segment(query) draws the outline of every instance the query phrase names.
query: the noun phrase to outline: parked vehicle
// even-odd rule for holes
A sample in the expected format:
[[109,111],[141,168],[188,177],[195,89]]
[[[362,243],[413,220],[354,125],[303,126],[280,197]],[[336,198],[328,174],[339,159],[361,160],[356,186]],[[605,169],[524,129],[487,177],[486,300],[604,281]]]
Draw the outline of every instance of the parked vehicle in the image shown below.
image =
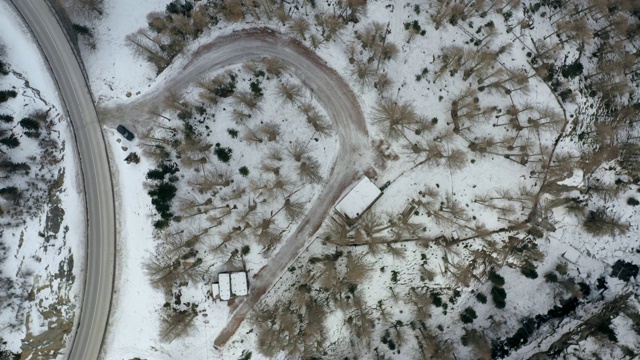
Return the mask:
[[128,140],[131,141],[135,138],[134,134],[122,125],[118,125],[116,130]]

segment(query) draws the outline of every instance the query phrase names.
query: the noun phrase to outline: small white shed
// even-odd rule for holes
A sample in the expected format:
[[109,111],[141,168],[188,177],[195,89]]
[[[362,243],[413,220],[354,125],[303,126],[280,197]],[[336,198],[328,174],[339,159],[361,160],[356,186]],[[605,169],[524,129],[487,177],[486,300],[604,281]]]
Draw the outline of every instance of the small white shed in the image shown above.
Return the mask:
[[243,271],[237,271],[239,272],[223,273],[218,274],[218,284],[212,284],[212,291],[215,297],[217,291],[221,300],[225,301],[230,300],[234,296],[244,296],[248,295],[248,283],[247,272]]
[[382,191],[366,177],[363,177],[340,201],[336,206],[335,209],[345,217],[349,221],[354,222],[365,212],[369,209],[378,198],[382,195]]
[[220,299],[225,301],[230,299],[231,297],[231,286],[230,277],[229,273],[221,273],[218,275],[219,291]]
[[233,296],[244,296],[248,295],[248,289],[247,272],[235,272],[230,274],[231,278],[231,288]]
[[579,251],[572,247],[569,247],[569,248],[562,256],[568,261],[572,263],[576,263],[581,254]]

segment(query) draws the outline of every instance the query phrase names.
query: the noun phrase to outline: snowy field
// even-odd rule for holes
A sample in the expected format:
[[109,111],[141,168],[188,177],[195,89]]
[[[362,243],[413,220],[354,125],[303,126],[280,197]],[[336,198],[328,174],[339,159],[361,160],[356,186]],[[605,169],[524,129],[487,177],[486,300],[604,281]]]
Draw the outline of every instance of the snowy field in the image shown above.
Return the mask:
[[[279,248],[277,242],[262,253],[254,238],[227,241],[224,236],[235,231],[234,214],[252,209],[246,197],[235,197],[234,192],[260,198],[270,140],[258,141],[250,135],[262,124],[276,121],[280,126],[274,148],[314,137],[296,103],[288,104],[274,91],[281,82],[304,85],[304,79],[258,75],[262,64],[236,65],[204,75],[202,80],[237,75],[237,92],[250,93],[256,80],[265,89],[261,111],[243,117],[238,100],[222,99],[214,106],[202,97],[202,87],[193,84],[159,109],[153,123],[137,122],[138,138],[129,144],[107,124],[120,198],[117,291],[104,352],[105,358],[238,358],[251,353],[253,358],[321,354],[331,357],[358,354],[399,358],[437,357],[485,358],[492,353],[520,359],[548,349],[563,333],[576,332],[582,320],[595,319],[624,292],[632,295],[627,307],[564,352],[568,358],[598,354],[603,358],[617,358],[639,349],[638,335],[630,325],[637,311],[637,282],[623,282],[611,274],[617,260],[638,264],[638,213],[632,200],[638,196],[638,180],[613,157],[599,162],[598,152],[605,146],[584,139],[601,106],[569,72],[571,61],[582,54],[572,41],[544,54],[537,40],[551,37],[555,23],[544,16],[554,10],[526,5],[527,11],[508,2],[482,16],[475,14],[454,26],[446,21],[436,26],[437,6],[386,1],[371,2],[358,12],[359,23],[349,23],[330,40],[316,42],[330,25],[315,25],[302,32],[295,18],[340,12],[332,2],[292,10],[286,26],[276,17],[248,15],[243,23],[223,19],[187,45],[156,80],[156,68],[135,53],[124,37],[146,26],[146,13],[164,10],[166,3],[132,3],[114,0],[106,3],[104,16],[92,23],[97,50],[82,49],[94,94],[101,108],[125,104],[154,90],[179,70],[202,45],[238,29],[267,26],[295,37],[313,49],[351,85],[367,118],[377,186],[391,183],[357,228],[350,230],[329,218],[304,252],[263,299],[257,312],[244,322],[225,349],[219,350],[210,345],[226,324],[234,307],[211,299],[209,283],[215,281],[215,273],[240,264],[232,251],[251,246],[241,261],[252,278]],[[146,265],[172,237],[167,234],[198,233],[209,222],[198,212],[212,205],[198,188],[201,174],[222,169],[232,175],[234,184],[207,189],[234,206],[194,254],[184,258],[180,265],[198,263],[207,269],[199,279],[164,290],[152,284]],[[232,161],[210,168],[215,159],[199,163],[193,152],[189,166],[183,150],[171,150],[171,159],[181,165],[175,180],[183,211],[199,203],[198,211],[184,214],[165,231],[152,228],[158,217],[147,193],[154,184],[145,177],[163,156],[149,150],[154,143],[170,148],[190,116],[195,130],[216,148],[231,149]],[[162,321],[172,310],[186,311],[198,307],[188,335],[161,342]],[[334,136],[314,138],[311,155],[318,160],[324,177],[337,155]],[[534,326],[524,321],[574,301],[580,305],[564,320],[543,318]],[[322,187],[303,181],[293,187],[306,212]],[[532,65],[535,52],[543,61],[551,52],[555,58],[557,86]],[[597,236],[586,231],[584,224],[601,216],[615,226]],[[384,120],[384,113],[400,106],[409,120],[397,127]],[[283,196],[269,196],[259,205],[264,217],[277,212]],[[298,223],[281,216],[274,225],[285,239]],[[595,59],[584,58],[584,73],[598,74]],[[140,164],[128,164],[124,160],[133,151],[142,157]],[[521,328],[530,343],[513,345]],[[294,174],[296,163],[290,161],[280,171]],[[197,103],[206,109],[197,115],[185,113],[197,112]],[[460,72],[450,70],[456,62],[460,63]],[[621,141],[633,142],[635,133]],[[239,176],[242,166],[249,172]]]
[[[12,6],[3,1],[0,5],[0,21],[2,28],[0,43],[5,46],[6,57],[2,59],[9,67],[10,73],[0,77],[1,90],[13,89],[19,94],[0,106],[0,114],[13,116],[13,122],[1,124],[3,131],[8,128],[19,142],[19,146],[9,149],[2,147],[3,160],[26,164],[32,169],[22,176],[18,174],[0,179],[0,188],[16,187],[23,193],[16,203],[19,209],[15,209],[5,198],[0,200],[4,213],[0,218],[0,236],[3,254],[0,269],[4,283],[6,277],[13,280],[13,290],[3,288],[3,295],[0,323],[2,343],[0,348],[21,354],[25,358],[62,358],[71,340],[78,313],[81,295],[85,254],[85,216],[81,174],[77,168],[78,160],[74,145],[71,126],[63,112],[55,84],[34,40]],[[19,120],[30,117],[40,122],[40,134],[27,133],[24,127],[18,126]]]

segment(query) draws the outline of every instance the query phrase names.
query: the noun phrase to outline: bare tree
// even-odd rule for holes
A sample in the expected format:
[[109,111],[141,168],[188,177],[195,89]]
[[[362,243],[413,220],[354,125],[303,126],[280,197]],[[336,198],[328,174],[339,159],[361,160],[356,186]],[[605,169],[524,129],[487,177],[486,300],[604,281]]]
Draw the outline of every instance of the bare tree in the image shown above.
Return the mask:
[[492,349],[490,341],[482,331],[474,329],[469,330],[465,329],[464,337],[467,343],[473,350],[474,357],[480,360],[488,360],[492,359]]
[[253,95],[252,93],[245,91],[236,91],[233,96],[236,103],[247,110],[251,112],[257,111],[260,112],[261,108],[260,101],[261,103],[261,98]]
[[290,28],[297,37],[304,41],[308,40],[306,36],[310,29],[309,22],[305,17],[300,16],[292,19],[289,26]]
[[309,154],[311,150],[310,149],[306,144],[298,140],[296,141],[295,141],[287,147],[287,151],[293,159],[297,162],[301,162],[305,156]]
[[404,131],[414,132],[421,124],[421,120],[416,113],[411,103],[407,102],[398,102],[388,98],[384,98],[379,101],[374,108],[374,112],[372,120],[375,125],[378,126],[382,133],[389,139],[394,140],[400,138],[404,138],[411,143]]
[[195,324],[194,320],[197,318],[198,314],[195,303],[191,308],[184,310],[167,310],[161,320],[160,333],[160,339],[165,342],[171,342],[177,338],[188,336],[195,328]]
[[271,142],[276,141],[278,137],[280,134],[280,125],[274,122],[266,122],[257,127],[257,131],[261,134],[266,137],[269,142]]
[[291,200],[291,197],[287,197],[283,206],[284,211],[287,218],[292,221],[299,219],[303,215],[303,211],[306,204],[302,201]]
[[356,284],[360,284],[366,277],[370,272],[373,268],[364,260],[364,256],[355,257],[351,252],[347,252],[346,259],[346,269],[345,280],[351,283]]
[[281,98],[285,99],[291,103],[294,104],[299,102],[303,95],[302,89],[300,85],[284,81],[278,84],[277,95]]
[[266,157],[267,159],[272,161],[277,162],[283,161],[283,156],[280,147],[277,147],[273,146],[275,147],[270,147],[267,151]]
[[307,181],[313,183],[320,183],[323,179],[320,173],[320,163],[316,159],[311,156],[307,155],[302,158],[302,161],[300,161],[297,168],[298,174],[303,181]]
[[269,73],[277,77],[280,77],[281,75],[287,68],[286,64],[284,64],[280,59],[269,57],[267,57],[262,59],[262,63],[265,67],[265,70]]

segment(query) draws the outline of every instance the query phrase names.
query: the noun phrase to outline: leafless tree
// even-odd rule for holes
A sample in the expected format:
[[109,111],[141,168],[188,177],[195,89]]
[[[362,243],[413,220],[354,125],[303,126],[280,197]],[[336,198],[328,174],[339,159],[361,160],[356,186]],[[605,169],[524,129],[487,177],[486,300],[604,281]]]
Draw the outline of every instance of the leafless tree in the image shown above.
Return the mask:
[[157,47],[158,44],[150,40],[148,36],[142,31],[137,32],[139,33],[130,34],[125,37],[127,44],[131,46],[134,51],[141,56],[147,59],[156,66],[158,73],[162,72],[171,62],[171,58]]
[[393,85],[393,81],[392,80],[386,72],[380,72],[377,77],[374,83],[374,87],[378,90],[379,94],[382,95],[386,93],[391,87]]
[[265,67],[265,70],[269,73],[277,77],[280,77],[281,75],[287,68],[286,64],[285,64],[280,60],[276,58],[268,57],[262,59],[262,63]]
[[320,163],[316,159],[311,156],[307,155],[302,158],[297,167],[299,177],[304,181],[307,181],[313,183],[320,183],[323,179],[320,173]]
[[492,359],[492,349],[490,341],[482,331],[474,329],[466,330],[465,328],[465,337],[467,342],[471,347],[473,351],[474,357],[480,360],[488,360]]
[[236,91],[233,96],[237,104],[250,112],[258,111],[259,112],[261,111],[261,107],[260,103],[262,98],[255,96],[249,92],[245,91]]
[[586,218],[583,223],[583,228],[589,233],[596,236],[605,236],[603,235],[614,236],[617,234],[626,234],[629,228],[629,225],[622,222],[620,218],[611,215],[603,208],[592,211],[589,211]]
[[166,311],[161,320],[160,333],[160,339],[165,342],[171,342],[177,338],[187,336],[195,329],[195,320],[198,315],[195,306],[185,310],[177,310],[171,309]]
[[382,133],[389,139],[394,140],[400,138],[404,138],[411,143],[404,131],[414,132],[421,124],[421,120],[415,111],[413,105],[408,102],[401,102],[395,101],[389,98],[384,98],[379,101],[374,108],[374,112],[372,120],[375,125],[378,126]]
[[305,208],[305,203],[301,201],[292,200],[291,197],[287,197],[284,204],[283,208],[285,212],[286,217],[291,221],[299,219],[303,214],[304,206]]
[[346,269],[345,280],[351,283],[356,284],[360,284],[366,277],[370,272],[372,268],[365,260],[363,256],[356,257],[351,252],[347,252],[346,259]]
[[280,147],[273,146],[275,147],[271,147],[267,150],[266,157],[267,159],[275,162],[279,162],[283,161],[283,156]]
[[277,94],[280,98],[285,99],[291,103],[294,104],[299,102],[303,95],[302,89],[300,85],[284,81],[278,84],[277,90]]
[[298,140],[296,141],[295,141],[287,147],[287,151],[293,159],[297,162],[301,162],[305,156],[309,154],[311,150],[306,144]]
[[244,4],[242,0],[223,0],[220,9],[225,19],[231,22],[237,22],[244,18],[244,13],[242,8]]
[[454,171],[458,171],[464,169],[467,165],[467,160],[466,153],[462,150],[457,148],[453,148],[447,150],[444,155],[445,163],[450,170]]
[[278,137],[280,134],[280,125],[274,122],[266,122],[257,127],[257,131],[265,137],[266,137],[269,142],[271,142],[276,141]]
[[292,19],[289,26],[290,28],[297,37],[304,41],[308,40],[306,36],[310,29],[308,20],[305,17],[299,16]]
[[373,63],[367,61],[361,60],[355,60],[352,65],[351,74],[359,83],[362,88],[370,85],[374,80],[377,73],[373,64]]

